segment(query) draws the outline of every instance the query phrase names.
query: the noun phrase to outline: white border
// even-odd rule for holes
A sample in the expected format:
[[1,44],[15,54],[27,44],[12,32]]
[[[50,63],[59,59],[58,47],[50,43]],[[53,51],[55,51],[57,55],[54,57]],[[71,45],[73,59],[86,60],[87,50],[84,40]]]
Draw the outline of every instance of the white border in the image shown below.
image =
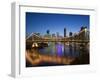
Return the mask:
[[[14,37],[15,41],[14,43],[15,49],[15,55],[13,55],[15,59],[12,60],[15,60],[11,63],[15,63],[14,64],[12,71],[12,75],[16,76],[14,77],[21,76],[33,76],[46,75],[44,76],[48,75],[52,75],[56,74],[58,75],[62,74],[75,73],[93,72],[96,70],[96,51],[94,50],[95,46],[93,43],[95,41],[95,37],[94,37],[96,33],[95,22],[95,18],[96,12],[95,14],[95,9],[91,8],[92,9],[80,8],[76,8],[76,7],[74,8],[70,6],[66,7],[55,7],[39,6],[34,6],[30,4],[20,4],[16,3],[18,4],[13,3],[13,5],[15,8],[15,10],[11,12],[16,12],[14,13],[13,13],[15,17],[13,18],[15,23],[14,22],[15,30],[15,39]],[[54,13],[71,14],[77,14],[86,15],[90,15],[90,33],[91,31],[90,36],[90,45],[91,43],[90,48],[90,65],[76,65],[58,66],[42,67],[38,67],[26,68],[25,65],[25,30],[26,32],[25,27],[25,12],[37,12],[50,13]]]

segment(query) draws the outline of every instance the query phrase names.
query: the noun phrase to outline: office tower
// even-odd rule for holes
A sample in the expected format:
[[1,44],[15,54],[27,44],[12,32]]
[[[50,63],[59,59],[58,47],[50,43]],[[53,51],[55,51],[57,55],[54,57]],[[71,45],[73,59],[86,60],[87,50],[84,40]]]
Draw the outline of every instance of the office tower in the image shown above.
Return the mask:
[[50,30],[47,30],[47,34],[50,34]]
[[66,37],[66,28],[64,28],[64,37]]

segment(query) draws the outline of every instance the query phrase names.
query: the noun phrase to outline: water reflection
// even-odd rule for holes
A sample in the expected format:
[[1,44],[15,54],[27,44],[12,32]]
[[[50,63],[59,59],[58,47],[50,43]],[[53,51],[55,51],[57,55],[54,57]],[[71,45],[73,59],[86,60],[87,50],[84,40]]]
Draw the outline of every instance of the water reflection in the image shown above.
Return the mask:
[[68,43],[70,42],[65,43],[57,42],[58,43],[54,42],[49,42],[48,44],[50,45],[47,47],[43,47],[45,48],[38,49],[38,51],[40,54],[51,55],[61,56],[65,56],[69,57],[67,56],[72,57],[79,57],[81,53],[88,53],[88,51],[84,45],[82,47],[82,44],[78,43]]
[[88,47],[87,43],[83,43],[67,42],[50,42],[49,41],[48,46],[40,48],[35,48],[25,51],[27,52],[26,57],[26,67],[41,66],[45,66],[60,65],[67,65],[71,64],[69,65],[84,64],[89,64],[90,60],[89,62],[89,45]]

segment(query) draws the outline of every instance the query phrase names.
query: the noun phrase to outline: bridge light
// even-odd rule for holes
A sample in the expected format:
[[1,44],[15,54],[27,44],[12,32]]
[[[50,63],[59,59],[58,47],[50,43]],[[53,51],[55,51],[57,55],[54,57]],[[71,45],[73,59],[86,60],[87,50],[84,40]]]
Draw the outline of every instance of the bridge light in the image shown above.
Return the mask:
[[32,47],[36,47],[35,46],[33,42]]
[[37,42],[36,44],[35,44],[37,48],[38,46]]

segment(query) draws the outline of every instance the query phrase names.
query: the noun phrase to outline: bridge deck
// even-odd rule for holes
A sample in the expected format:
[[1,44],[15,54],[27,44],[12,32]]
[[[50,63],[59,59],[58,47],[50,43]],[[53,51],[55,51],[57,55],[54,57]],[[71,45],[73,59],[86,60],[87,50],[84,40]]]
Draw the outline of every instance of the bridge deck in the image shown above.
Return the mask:
[[26,40],[26,42],[84,42],[88,43],[90,41],[88,40]]

